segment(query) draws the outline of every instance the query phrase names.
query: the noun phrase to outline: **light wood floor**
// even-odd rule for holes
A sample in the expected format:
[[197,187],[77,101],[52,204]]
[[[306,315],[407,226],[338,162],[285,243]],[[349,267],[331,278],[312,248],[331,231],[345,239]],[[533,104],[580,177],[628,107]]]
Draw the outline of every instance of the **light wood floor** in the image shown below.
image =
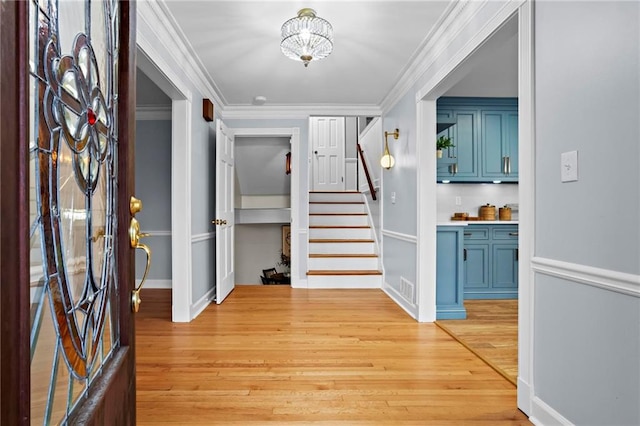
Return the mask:
[[293,289],[288,286],[238,286],[221,306],[211,305],[191,324],[170,323],[170,293],[165,290],[143,290],[141,311],[137,315],[137,412],[139,425],[186,424],[258,425],[263,424],[384,425],[517,425],[530,424],[524,414],[516,409],[516,388],[436,325],[416,323],[380,290],[311,290]]
[[518,369],[518,299],[510,300],[465,300],[464,304],[467,311],[467,320],[440,320],[436,323],[479,356],[515,385],[517,381]]

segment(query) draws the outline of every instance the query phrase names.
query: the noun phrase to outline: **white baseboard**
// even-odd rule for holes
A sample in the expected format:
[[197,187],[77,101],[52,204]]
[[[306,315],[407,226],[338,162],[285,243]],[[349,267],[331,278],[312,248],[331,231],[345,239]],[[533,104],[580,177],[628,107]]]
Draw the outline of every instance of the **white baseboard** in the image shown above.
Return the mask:
[[532,398],[532,414],[529,419],[534,425],[555,426],[572,426],[572,423],[537,397]]
[[409,303],[396,289],[385,283],[382,289],[386,294],[408,314],[413,318],[417,320],[418,316],[418,306]]
[[[169,279],[167,280],[152,279],[154,280],[147,279],[145,283],[143,288],[150,289],[171,289],[172,287],[172,280]],[[136,285],[140,285],[140,280],[136,279]]]
[[195,319],[214,299],[216,294],[215,288],[211,288],[203,297],[201,297],[198,301],[191,305],[190,312],[190,316],[191,320]]

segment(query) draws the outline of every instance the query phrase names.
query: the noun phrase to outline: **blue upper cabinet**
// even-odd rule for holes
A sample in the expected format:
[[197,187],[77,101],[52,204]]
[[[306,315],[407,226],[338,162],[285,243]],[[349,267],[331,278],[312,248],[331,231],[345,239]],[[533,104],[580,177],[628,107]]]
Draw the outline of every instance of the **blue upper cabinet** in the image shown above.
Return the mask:
[[518,182],[518,114],[517,99],[511,98],[439,98],[438,103],[438,119],[444,119],[451,116],[457,123],[445,132],[453,139],[455,147],[448,150],[438,162],[437,177],[438,181],[464,182],[490,182],[495,181]]

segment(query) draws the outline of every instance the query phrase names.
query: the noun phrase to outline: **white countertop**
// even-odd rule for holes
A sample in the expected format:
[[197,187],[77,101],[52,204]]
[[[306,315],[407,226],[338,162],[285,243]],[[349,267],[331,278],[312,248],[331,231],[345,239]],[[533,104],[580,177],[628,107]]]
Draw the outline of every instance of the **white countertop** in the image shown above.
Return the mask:
[[438,222],[436,226],[458,226],[479,225],[493,225],[497,224],[502,225],[518,225],[518,221],[448,221],[444,222]]

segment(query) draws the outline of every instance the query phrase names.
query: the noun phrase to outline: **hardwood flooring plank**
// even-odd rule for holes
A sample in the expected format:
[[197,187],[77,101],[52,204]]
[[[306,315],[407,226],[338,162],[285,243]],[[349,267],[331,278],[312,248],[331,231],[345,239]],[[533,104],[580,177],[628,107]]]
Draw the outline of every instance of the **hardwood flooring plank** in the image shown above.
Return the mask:
[[477,355],[514,385],[517,385],[518,365],[518,299],[507,299],[505,300],[465,300],[464,303],[467,314],[467,320],[439,320],[435,323]]
[[525,415],[516,408],[516,391],[510,383],[434,324],[421,324],[412,319],[380,290],[311,290],[293,289],[288,286],[238,286],[221,305],[211,305],[190,324],[171,323],[171,290],[143,290],[143,305],[136,319],[137,411],[139,425],[410,425],[530,425]]

